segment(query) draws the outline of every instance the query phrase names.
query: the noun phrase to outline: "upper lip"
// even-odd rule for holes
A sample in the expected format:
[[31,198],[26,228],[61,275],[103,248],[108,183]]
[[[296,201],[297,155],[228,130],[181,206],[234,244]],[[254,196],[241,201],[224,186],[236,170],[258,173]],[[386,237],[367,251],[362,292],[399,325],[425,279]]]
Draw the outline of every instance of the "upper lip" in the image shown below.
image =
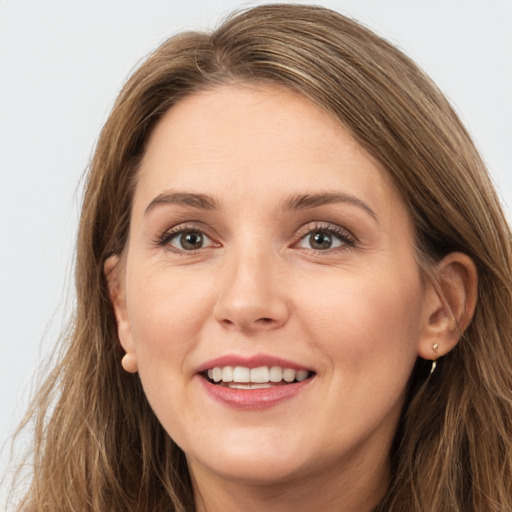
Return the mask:
[[270,367],[277,366],[284,368],[288,368],[296,370],[304,370],[313,371],[312,369],[292,361],[279,357],[263,354],[259,354],[248,357],[244,357],[239,355],[225,355],[207,361],[203,363],[196,369],[196,373],[200,373],[206,371],[215,367],[238,366],[250,368],[254,368],[266,366]]

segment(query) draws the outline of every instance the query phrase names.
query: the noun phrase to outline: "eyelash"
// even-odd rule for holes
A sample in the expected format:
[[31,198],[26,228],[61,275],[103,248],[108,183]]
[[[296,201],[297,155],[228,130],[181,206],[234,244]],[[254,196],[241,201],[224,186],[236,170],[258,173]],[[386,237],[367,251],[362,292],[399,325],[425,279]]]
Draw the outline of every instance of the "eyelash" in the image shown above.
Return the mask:
[[299,230],[299,239],[293,244],[295,246],[312,235],[315,234],[331,235],[338,239],[341,243],[339,246],[332,248],[325,249],[303,248],[310,252],[317,253],[326,253],[340,250],[344,250],[355,247],[356,243],[358,241],[354,235],[345,229],[338,225],[329,223],[316,222],[312,224],[314,225],[308,224]]
[[[204,228],[193,223],[182,225],[181,224],[163,232],[156,240],[157,247],[164,247],[179,254],[190,254],[212,247],[220,247],[220,244],[213,241],[211,237],[206,234]],[[352,248],[357,244],[357,238],[345,229],[335,224],[318,222],[310,223],[304,226],[299,230],[297,239],[291,246],[295,247],[308,237],[314,234],[320,234],[333,236],[341,242],[338,247],[324,249],[304,248],[302,249],[315,253],[325,253]],[[171,246],[171,241],[177,237],[187,233],[197,233],[210,240],[212,246],[188,250],[183,248],[179,248]]]
[[212,238],[206,234],[204,228],[193,223],[185,224],[186,225],[181,224],[163,232],[156,240],[156,245],[160,247],[164,247],[179,254],[191,254],[209,247],[203,247],[196,249],[189,250],[177,248],[171,245],[172,240],[180,235],[183,235],[189,233],[197,233],[211,241],[213,246],[220,246],[220,244],[213,242]]

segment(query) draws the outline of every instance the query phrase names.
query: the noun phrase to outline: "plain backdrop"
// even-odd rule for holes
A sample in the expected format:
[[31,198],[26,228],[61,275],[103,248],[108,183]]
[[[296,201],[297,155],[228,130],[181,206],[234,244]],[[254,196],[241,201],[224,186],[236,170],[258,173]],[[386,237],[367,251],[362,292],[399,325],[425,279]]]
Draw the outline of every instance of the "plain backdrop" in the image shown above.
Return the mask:
[[[62,0],[0,0],[0,445],[4,443],[26,408],[33,383],[33,374],[55,342],[73,305],[73,252],[81,193],[80,181],[93,150],[96,139],[120,88],[137,63],[164,39],[180,30],[215,26],[219,19],[233,9],[263,2],[242,3],[231,0]],[[511,219],[512,205],[511,138],[512,130],[512,0],[333,0],[318,2],[359,20],[398,46],[419,63],[447,95],[468,127],[488,166]],[[0,471],[0,480],[8,452],[4,448]]]

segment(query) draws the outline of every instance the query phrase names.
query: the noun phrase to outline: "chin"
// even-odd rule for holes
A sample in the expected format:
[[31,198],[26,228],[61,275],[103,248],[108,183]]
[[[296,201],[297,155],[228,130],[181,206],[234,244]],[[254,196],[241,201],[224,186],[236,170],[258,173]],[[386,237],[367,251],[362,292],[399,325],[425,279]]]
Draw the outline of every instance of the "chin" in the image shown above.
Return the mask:
[[[221,462],[216,460],[214,464],[209,464],[210,460],[202,465],[209,472],[227,481],[259,486],[284,484],[290,481],[295,480],[306,473],[305,468],[302,464],[294,460],[286,460],[280,457],[276,460],[271,458],[259,459],[249,459],[238,457],[232,457]],[[189,466],[193,473],[194,467],[189,462]]]
[[[236,442],[232,437],[228,436],[225,442],[219,442],[218,437],[213,450],[197,450],[187,453],[187,460],[192,474],[198,464],[207,471],[223,479],[249,484],[260,485],[283,483],[304,474],[309,466],[305,453],[300,444],[283,442],[282,435],[280,443],[275,439],[270,441],[267,436],[260,436],[256,434],[241,442]],[[260,442],[255,442],[256,438]]]

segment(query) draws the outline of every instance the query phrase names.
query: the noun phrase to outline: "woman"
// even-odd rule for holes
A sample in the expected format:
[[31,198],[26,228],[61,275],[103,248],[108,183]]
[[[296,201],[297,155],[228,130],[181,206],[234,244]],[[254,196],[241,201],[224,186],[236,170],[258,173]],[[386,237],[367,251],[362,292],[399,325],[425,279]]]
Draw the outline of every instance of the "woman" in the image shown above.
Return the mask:
[[261,6],[230,18],[212,34],[188,33],[169,39],[135,72],[121,93],[98,141],[85,192],[77,253],[77,313],[64,356],[40,392],[33,409],[36,426],[33,482],[19,510],[126,510],[227,511],[231,510],[442,511],[497,511],[512,509],[512,324],[511,234],[484,167],[470,138],[444,97],[408,58],[369,31],[331,11],[313,6]]

